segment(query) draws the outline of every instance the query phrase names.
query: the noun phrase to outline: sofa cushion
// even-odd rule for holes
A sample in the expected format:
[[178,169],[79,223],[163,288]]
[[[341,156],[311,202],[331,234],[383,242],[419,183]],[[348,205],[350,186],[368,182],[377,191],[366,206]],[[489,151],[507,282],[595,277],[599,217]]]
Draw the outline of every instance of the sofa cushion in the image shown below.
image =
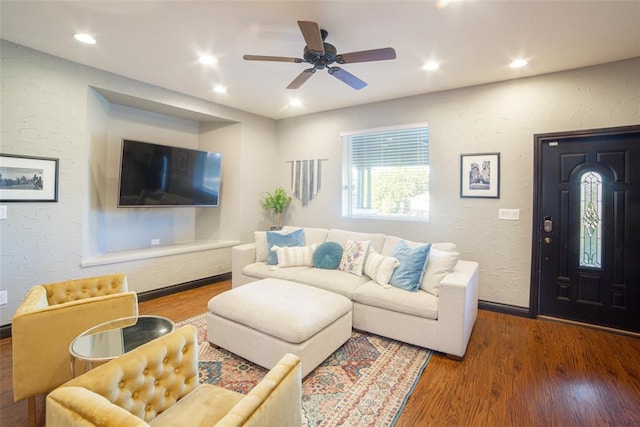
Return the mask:
[[269,250],[266,261],[270,265],[276,265],[278,262],[276,253],[273,249],[273,246],[284,247],[289,247],[304,246],[304,229],[299,229],[289,233],[273,231],[266,231],[267,243]]
[[[358,276],[338,270],[326,270],[314,268],[307,268],[309,269],[300,270],[290,276],[290,280],[294,281],[337,293],[353,300],[354,291],[361,285],[371,279],[366,276]],[[291,269],[282,269],[286,271]]]
[[344,248],[348,240],[370,241],[370,247],[373,247],[377,252],[381,253],[383,245],[385,241],[385,235],[378,233],[364,233],[348,231],[337,229],[330,229],[327,236],[326,241],[331,241],[339,243]]
[[439,296],[439,284],[446,275],[453,271],[459,259],[459,252],[453,252],[441,251],[432,247],[430,251],[423,279],[421,283],[420,288],[436,296]]
[[313,266],[313,255],[317,244],[311,244],[313,245],[298,247],[284,247],[274,246],[277,256],[277,263],[278,267],[311,266]]
[[337,269],[341,260],[343,252],[343,248],[336,242],[324,242],[319,245],[314,252],[313,259],[314,267],[322,269]]
[[369,250],[370,241],[360,241],[348,240],[345,244],[340,263],[338,269],[361,277],[363,272],[368,249]]
[[373,281],[370,281],[358,287],[353,296],[353,300],[359,303],[397,312],[435,320],[438,318],[438,306],[439,298],[431,294],[421,290],[414,292],[409,292],[395,287],[385,288],[380,286]]
[[393,273],[389,281],[390,284],[405,290],[414,292],[419,289],[424,273],[431,246],[429,243],[424,245],[411,248],[403,241],[400,241],[394,250],[393,256],[398,259],[400,264]]
[[[381,251],[378,251],[383,255],[388,256],[392,256],[394,250],[397,245],[400,241],[404,241],[407,246],[411,248],[424,245],[429,242],[417,242],[409,240],[394,236],[388,235],[390,236],[386,236],[383,247]],[[434,248],[443,251],[453,252],[457,252],[457,247],[455,243],[435,243],[431,242],[432,248]]]
[[[305,236],[304,245],[310,245],[314,243],[320,244],[326,241],[327,235],[329,230],[324,228],[303,227]],[[302,227],[288,226],[284,226],[282,230],[283,232],[288,233],[299,229]]]
[[242,274],[248,276],[261,279],[272,277],[288,280],[294,280],[295,275],[303,271],[313,268],[308,266],[300,266],[285,268],[281,268],[277,266],[268,265],[263,262],[247,264],[242,270]]
[[364,273],[376,282],[384,287],[389,287],[389,281],[395,269],[399,264],[398,258],[384,256],[378,253],[372,248],[370,248],[365,262]]

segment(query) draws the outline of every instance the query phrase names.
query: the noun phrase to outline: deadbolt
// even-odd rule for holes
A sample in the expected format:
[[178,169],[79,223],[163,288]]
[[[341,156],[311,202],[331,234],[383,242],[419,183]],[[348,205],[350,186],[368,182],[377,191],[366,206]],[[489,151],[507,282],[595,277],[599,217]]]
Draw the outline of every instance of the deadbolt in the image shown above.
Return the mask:
[[552,219],[551,217],[545,217],[543,224],[543,228],[545,232],[549,233],[552,232],[553,228],[553,224]]

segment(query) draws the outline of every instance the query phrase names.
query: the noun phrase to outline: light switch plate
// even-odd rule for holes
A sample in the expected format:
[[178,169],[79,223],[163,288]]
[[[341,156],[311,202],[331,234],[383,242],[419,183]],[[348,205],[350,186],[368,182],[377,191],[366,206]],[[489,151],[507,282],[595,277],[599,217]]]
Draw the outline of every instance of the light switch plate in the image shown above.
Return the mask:
[[519,209],[499,209],[498,216],[499,219],[506,220],[519,220]]
[[1,205],[0,208],[0,220],[7,219],[7,206],[3,205]]

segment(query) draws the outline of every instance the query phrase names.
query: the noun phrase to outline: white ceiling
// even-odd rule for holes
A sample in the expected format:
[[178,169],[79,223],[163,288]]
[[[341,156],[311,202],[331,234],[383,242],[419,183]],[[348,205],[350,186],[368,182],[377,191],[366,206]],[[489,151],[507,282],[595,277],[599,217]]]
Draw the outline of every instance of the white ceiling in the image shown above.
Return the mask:
[[[640,56],[640,1],[522,1],[453,1],[439,9],[434,1],[61,1],[1,0],[1,38],[64,58],[203,99],[276,119],[395,98],[570,69]],[[301,57],[305,43],[297,25],[298,20],[313,20],[329,32],[327,40],[342,53],[385,47],[396,48],[397,60],[349,64],[341,67],[369,83],[366,88],[357,91],[320,70],[298,90],[289,90],[285,88],[308,64],[257,62],[243,61],[242,54]],[[73,37],[74,32],[86,32],[95,36],[98,43],[92,46],[79,44]],[[526,68],[515,70],[508,67],[509,62],[521,55],[530,61]],[[209,54],[219,58],[217,65],[205,66],[197,61],[199,54]],[[434,72],[426,72],[421,68],[429,58],[441,61],[441,68]],[[228,93],[218,94],[211,90],[214,84],[225,85]],[[299,98],[304,105],[297,108],[287,106],[291,98]]]

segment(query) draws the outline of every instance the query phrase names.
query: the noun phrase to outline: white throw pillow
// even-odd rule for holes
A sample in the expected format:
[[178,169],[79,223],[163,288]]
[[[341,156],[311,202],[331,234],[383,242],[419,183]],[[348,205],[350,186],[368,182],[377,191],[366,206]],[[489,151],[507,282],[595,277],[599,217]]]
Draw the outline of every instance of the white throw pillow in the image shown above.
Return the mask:
[[347,240],[346,244],[345,244],[340,264],[338,269],[358,276],[362,276],[365,263],[366,256],[370,245],[370,241],[363,241]]
[[266,262],[268,254],[268,247],[266,233],[265,231],[255,231],[254,236],[256,247],[256,262]]
[[435,296],[439,296],[439,285],[442,279],[453,270],[459,259],[459,253],[439,250],[432,247],[428,259],[424,275],[420,287],[423,290],[430,293]]
[[393,257],[384,256],[378,253],[372,248],[370,248],[366,258],[364,269],[364,273],[376,282],[386,288],[390,288],[389,281],[395,269],[399,264],[399,261]]
[[313,253],[317,245],[313,243],[312,245],[299,247],[285,247],[273,246],[271,249],[277,253],[278,267],[310,266],[313,266]]

